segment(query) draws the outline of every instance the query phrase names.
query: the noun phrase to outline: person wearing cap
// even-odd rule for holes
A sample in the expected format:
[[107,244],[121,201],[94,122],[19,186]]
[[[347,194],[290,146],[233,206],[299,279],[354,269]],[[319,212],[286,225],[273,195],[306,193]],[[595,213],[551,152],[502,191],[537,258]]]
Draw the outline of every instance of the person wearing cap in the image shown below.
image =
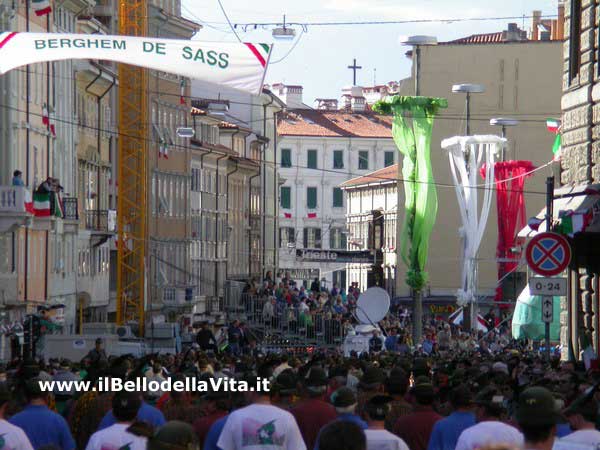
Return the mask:
[[576,443],[594,445],[600,445],[600,431],[597,430],[595,425],[598,419],[598,411],[599,405],[594,396],[595,389],[589,389],[587,393],[573,402],[569,407],[564,410],[563,414],[567,419],[571,428],[576,431],[562,438],[560,442]]
[[197,438],[192,427],[187,423],[180,421],[169,421],[152,436],[148,438],[146,450],[195,450],[201,448],[198,444]]
[[42,391],[38,379],[31,379],[26,382],[25,390],[28,402],[28,405],[20,412],[11,417],[9,421],[11,424],[23,429],[32,445],[35,449],[47,445],[54,445],[63,450],[75,450],[75,444],[67,423],[63,417],[48,408],[48,393]]
[[300,401],[291,411],[296,420],[307,448],[312,449],[315,445],[319,432],[322,427],[336,419],[337,415],[334,406],[326,402],[325,397],[329,380],[325,371],[319,367],[312,367],[304,381],[304,385],[305,399]]
[[403,440],[385,429],[385,418],[389,411],[392,398],[384,395],[376,395],[369,400],[366,406],[368,428],[365,432],[367,444],[367,450],[409,450],[409,448]]
[[475,410],[475,415],[478,423],[466,429],[461,433],[456,446],[456,450],[474,450],[487,445],[502,444],[508,444],[520,447],[523,443],[523,435],[515,428],[501,421],[504,410],[504,398],[498,390],[492,387],[486,387],[474,398]]
[[436,422],[442,418],[432,407],[435,397],[435,391],[433,386],[427,377],[421,376],[416,379],[412,392],[415,399],[415,405],[414,410],[411,414],[401,417],[396,421],[393,431],[396,435],[403,439],[411,450],[426,450],[431,436],[431,433]]
[[455,387],[450,393],[450,402],[454,411],[450,415],[436,422],[432,431],[428,446],[428,450],[454,450],[462,431],[476,424],[475,416],[472,411],[473,403],[472,395],[470,390],[467,385],[462,384]]
[[516,411],[515,417],[523,433],[525,442],[524,449],[529,450],[551,450],[553,446],[555,438],[556,424],[560,421],[561,415],[558,406],[551,392],[545,388],[536,386],[524,390],[519,396]]
[[4,449],[21,450],[34,450],[25,432],[20,428],[8,422],[6,418],[7,409],[11,398],[11,393],[6,383],[0,383],[0,439],[2,439],[3,444],[0,448]]
[[139,410],[141,406],[141,399],[139,394],[122,391],[114,395],[112,403],[112,409],[115,419],[115,424],[96,432],[92,435],[86,447],[86,450],[102,450],[110,448],[120,449],[125,447],[129,450],[146,450],[147,438],[133,433],[129,429],[136,419]]

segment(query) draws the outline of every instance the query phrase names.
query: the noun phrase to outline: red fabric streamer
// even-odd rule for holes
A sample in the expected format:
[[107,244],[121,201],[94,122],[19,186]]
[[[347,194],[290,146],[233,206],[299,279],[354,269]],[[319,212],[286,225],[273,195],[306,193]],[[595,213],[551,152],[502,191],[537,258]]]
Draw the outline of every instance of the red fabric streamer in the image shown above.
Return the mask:
[[[494,169],[495,173],[498,225],[498,239],[496,255],[498,259],[498,279],[500,280],[508,273],[516,269],[521,256],[520,252],[518,253],[511,252],[511,248],[519,248],[517,233],[526,225],[526,211],[523,190],[526,179],[530,177],[535,167],[532,162],[519,160],[520,161],[511,161],[497,162]],[[496,289],[495,301],[503,301],[501,283]],[[484,178],[485,174],[483,168],[481,173]]]

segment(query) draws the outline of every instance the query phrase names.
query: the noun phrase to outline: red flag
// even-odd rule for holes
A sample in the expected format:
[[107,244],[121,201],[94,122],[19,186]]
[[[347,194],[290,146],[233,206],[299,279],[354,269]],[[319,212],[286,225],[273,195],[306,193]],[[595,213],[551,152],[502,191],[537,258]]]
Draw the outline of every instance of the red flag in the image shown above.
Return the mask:
[[290,213],[284,213],[284,217],[288,219],[291,219],[292,218],[292,214]]
[[312,219],[317,218],[317,213],[308,213],[307,216],[308,218]]

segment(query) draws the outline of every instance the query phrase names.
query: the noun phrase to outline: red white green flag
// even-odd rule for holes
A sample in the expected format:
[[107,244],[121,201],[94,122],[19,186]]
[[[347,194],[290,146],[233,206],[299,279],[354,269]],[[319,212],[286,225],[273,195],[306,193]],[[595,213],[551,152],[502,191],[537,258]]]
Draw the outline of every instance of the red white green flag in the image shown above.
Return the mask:
[[50,193],[39,193],[35,192],[33,195],[33,207],[34,215],[40,217],[47,217],[51,215],[50,204]]
[[49,0],[31,0],[31,5],[37,17],[38,16],[43,16],[49,14],[52,10]]
[[554,155],[554,159],[555,161],[560,159],[561,149],[562,145],[561,138],[561,121],[557,119],[549,118],[546,120],[547,130],[557,135],[553,144],[552,151]]
[[180,83],[180,103],[181,105],[185,105],[186,104],[185,95],[185,78],[181,78]]

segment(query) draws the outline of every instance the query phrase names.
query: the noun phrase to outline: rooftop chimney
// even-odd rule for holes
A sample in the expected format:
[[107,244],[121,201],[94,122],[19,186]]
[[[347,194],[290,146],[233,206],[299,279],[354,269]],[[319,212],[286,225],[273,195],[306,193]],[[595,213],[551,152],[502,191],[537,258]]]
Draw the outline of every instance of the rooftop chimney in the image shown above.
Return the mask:
[[541,19],[542,11],[538,10],[534,10],[532,14],[532,18],[531,39],[532,41],[536,41],[540,39],[539,32],[539,26],[541,23]]
[[274,94],[278,96],[287,106],[287,107],[292,109],[297,108],[307,108],[303,103],[303,87],[300,85],[286,85],[282,83],[277,83],[272,85],[272,89]]
[[519,29],[518,25],[515,23],[508,23],[508,29],[503,32],[502,40],[505,42],[509,42],[522,41],[527,40],[527,33],[524,31]]
[[314,108],[318,110],[323,110],[334,111],[338,110],[338,100],[336,99],[332,99],[316,98],[314,104]]
[[558,40],[563,40],[564,38],[565,9],[564,2],[559,1],[558,8],[558,16],[556,22],[554,26],[553,35],[553,39]]

